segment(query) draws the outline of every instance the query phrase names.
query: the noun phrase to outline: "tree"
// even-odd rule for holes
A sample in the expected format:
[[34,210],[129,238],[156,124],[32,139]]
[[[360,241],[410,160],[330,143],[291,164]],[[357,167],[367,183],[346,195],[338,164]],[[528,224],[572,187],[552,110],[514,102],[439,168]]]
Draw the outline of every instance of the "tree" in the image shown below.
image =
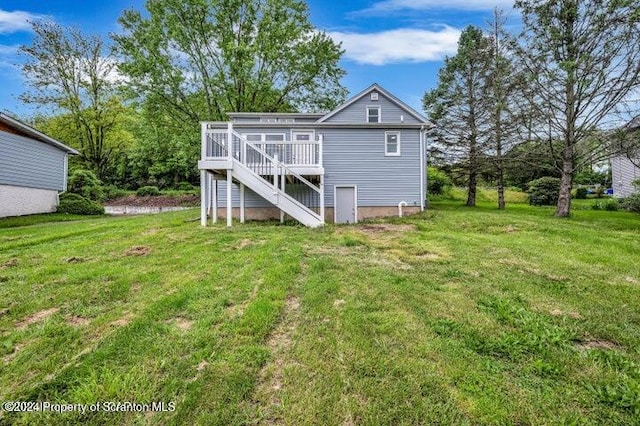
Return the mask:
[[482,165],[483,153],[486,146],[488,111],[484,102],[485,86],[488,64],[491,54],[491,41],[484,36],[481,29],[469,25],[461,34],[456,55],[445,59],[444,67],[439,70],[438,86],[423,96],[423,105],[434,125],[431,135],[437,144],[441,145],[450,162],[457,162],[463,166],[467,176],[468,195],[466,205],[475,207],[478,178]]
[[617,144],[603,134],[602,129],[618,109],[640,85],[640,0],[558,0],[554,1],[520,0],[515,3],[523,15],[522,43],[517,50],[521,65],[528,71],[533,89],[529,102],[542,120],[534,130],[539,139],[548,139],[551,150],[555,141],[561,141],[560,151],[553,151],[561,179],[556,215],[562,217],[570,215],[572,189],[574,174],[586,164],[594,163],[615,154]]
[[133,94],[147,102],[147,108],[167,114],[177,122],[194,126],[200,120],[224,120],[228,111],[282,112],[295,110],[328,110],[344,100],[345,91],[338,81],[345,73],[337,64],[343,50],[325,33],[317,30],[309,23],[306,3],[295,0],[148,0],[145,5],[149,16],[143,16],[139,11],[127,10],[119,20],[125,34],[113,35],[117,48],[123,59],[120,69],[129,79],[129,85]]
[[106,178],[110,160],[119,148],[119,141],[108,142],[110,134],[114,129],[124,113],[124,107],[115,95],[116,85],[114,81],[115,62],[101,38],[83,35],[78,29],[67,29],[53,22],[39,21],[31,23],[35,35],[31,46],[21,46],[20,51],[27,58],[22,66],[22,71],[30,90],[19,97],[25,102],[52,108],[54,112],[64,116],[66,121],[65,140],[71,145],[78,148],[81,160],[86,167],[94,171],[100,179]]
[[511,37],[507,34],[504,28],[506,18],[503,12],[496,7],[492,20],[489,24],[490,30],[489,38],[492,44],[487,66],[484,100],[489,111],[489,118],[488,147],[493,155],[492,165],[495,172],[498,196],[498,209],[505,209],[505,152],[515,144],[514,138],[517,134],[517,128],[521,123],[521,97],[523,96],[524,82],[519,73],[515,68],[510,56]]

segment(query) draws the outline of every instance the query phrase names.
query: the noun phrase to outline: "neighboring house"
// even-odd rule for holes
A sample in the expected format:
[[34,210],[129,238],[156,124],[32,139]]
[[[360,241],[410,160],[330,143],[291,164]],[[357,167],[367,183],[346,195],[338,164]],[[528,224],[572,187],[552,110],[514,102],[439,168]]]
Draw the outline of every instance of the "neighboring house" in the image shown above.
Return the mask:
[[69,154],[76,155],[77,151],[25,124],[0,112],[0,217],[16,216],[40,213],[54,212],[58,204],[58,194],[66,190],[67,180],[67,158]]
[[[636,158],[622,154],[611,158],[612,183],[613,195],[617,198],[624,198],[636,192],[633,182],[640,179],[640,155]],[[630,134],[635,134],[638,138],[640,127],[640,117],[636,117],[625,126],[624,130]]]
[[426,189],[426,165],[425,132],[431,125],[417,112],[377,84],[374,84],[327,114],[311,113],[230,113],[231,122],[202,123],[202,152],[200,161],[202,197],[201,224],[206,225],[208,215],[216,221],[219,216],[225,216],[229,226],[231,216],[239,218],[241,222],[248,218],[259,219],[292,217],[308,226],[319,226],[326,222],[351,223],[370,217],[398,215],[400,204],[406,214],[424,210]]

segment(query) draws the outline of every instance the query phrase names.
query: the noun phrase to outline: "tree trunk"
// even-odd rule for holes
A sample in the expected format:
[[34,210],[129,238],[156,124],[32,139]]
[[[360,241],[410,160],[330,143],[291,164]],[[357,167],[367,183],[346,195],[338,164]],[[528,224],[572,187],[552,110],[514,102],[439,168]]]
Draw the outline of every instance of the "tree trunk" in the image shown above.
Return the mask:
[[558,217],[567,217],[570,215],[572,182],[573,176],[573,158],[563,158],[563,165],[557,207],[555,215]]
[[476,206],[477,181],[477,174],[476,170],[471,170],[469,175],[468,194],[466,206],[472,207]]
[[504,172],[502,168],[502,165],[499,165],[498,174],[498,183],[497,181],[498,186],[497,190],[498,194],[498,207],[501,211],[505,209],[505,195]]

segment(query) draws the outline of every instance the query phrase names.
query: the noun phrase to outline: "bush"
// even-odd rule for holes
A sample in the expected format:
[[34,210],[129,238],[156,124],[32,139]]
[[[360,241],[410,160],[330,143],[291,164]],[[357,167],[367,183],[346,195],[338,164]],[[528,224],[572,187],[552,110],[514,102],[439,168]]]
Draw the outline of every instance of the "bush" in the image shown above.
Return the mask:
[[445,193],[452,184],[451,180],[447,174],[443,171],[435,167],[428,167],[427,172],[427,182],[428,194],[434,195],[441,194]]
[[553,177],[544,177],[530,181],[528,184],[528,191],[530,198],[530,204],[541,205],[553,205],[557,204],[560,185],[560,179]]
[[620,204],[620,208],[633,212],[640,213],[640,193],[635,193],[630,196],[625,198],[621,200]]
[[580,187],[576,189],[575,198],[578,199],[586,199],[587,197],[588,191],[586,187]]
[[107,185],[103,187],[103,196],[102,200],[105,201],[125,196],[128,194],[126,190],[116,187],[118,186],[112,185]]
[[60,196],[60,202],[56,212],[62,213],[84,215],[99,215],[104,214],[104,207],[96,202],[83,197],[81,195],[73,193],[65,193]]
[[601,201],[596,201],[592,206],[592,210],[596,210],[617,211],[619,208],[619,204],[617,200],[615,199],[609,199]]
[[191,183],[184,181],[179,183],[175,186],[176,191],[177,190],[184,191],[191,191],[195,189],[195,188]]
[[79,169],[72,172],[69,178],[68,185],[68,191],[79,195],[90,200],[97,201],[102,200],[103,195],[102,183],[91,170]]
[[139,196],[156,196],[160,195],[160,192],[157,186],[145,186],[140,188],[136,191],[136,195]]

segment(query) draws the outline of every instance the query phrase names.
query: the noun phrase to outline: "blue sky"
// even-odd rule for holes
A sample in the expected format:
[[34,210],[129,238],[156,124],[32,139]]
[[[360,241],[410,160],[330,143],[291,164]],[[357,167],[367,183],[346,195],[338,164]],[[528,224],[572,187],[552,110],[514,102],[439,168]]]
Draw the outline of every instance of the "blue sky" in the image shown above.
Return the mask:
[[[340,65],[348,72],[342,83],[354,94],[375,82],[380,84],[421,112],[421,95],[436,85],[438,71],[445,56],[455,53],[459,31],[469,24],[485,26],[495,5],[511,12],[512,0],[376,0],[332,1],[308,0],[312,24],[342,43],[345,53]],[[143,9],[144,0],[120,0],[98,1],[76,0],[3,0],[0,4],[0,110],[26,117],[34,111],[16,99],[25,89],[18,65],[20,61],[17,50],[21,44],[29,44],[32,36],[26,20],[43,19],[54,20],[60,24],[78,27],[86,33],[102,35],[121,31],[116,20],[126,8]]]

